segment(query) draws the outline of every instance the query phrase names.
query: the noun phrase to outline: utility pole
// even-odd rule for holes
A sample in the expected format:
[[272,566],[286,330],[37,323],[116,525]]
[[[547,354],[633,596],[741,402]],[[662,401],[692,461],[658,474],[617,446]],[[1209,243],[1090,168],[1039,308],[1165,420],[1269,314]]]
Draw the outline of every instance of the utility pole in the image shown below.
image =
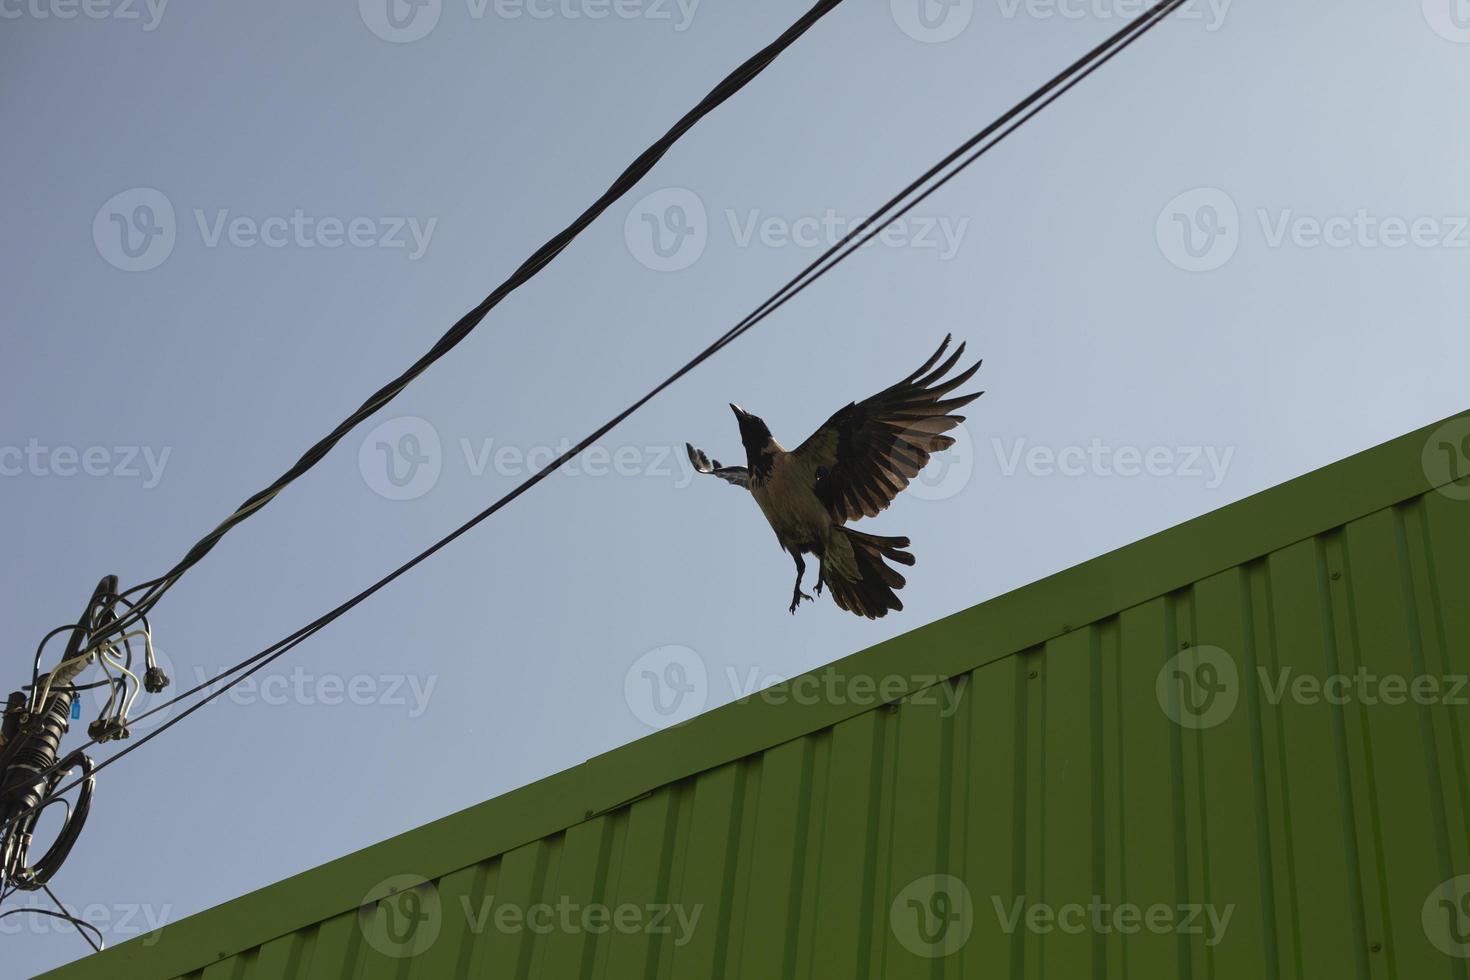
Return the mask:
[[[93,744],[129,737],[127,710],[140,689],[155,693],[167,687],[169,679],[154,661],[150,629],[144,616],[142,630],[115,637],[118,606],[126,601],[118,593],[118,576],[110,575],[100,580],[77,623],[54,630],[47,638],[71,633],[62,657],[49,673],[39,673],[45,642],[37,652],[30,686],[10,693],[0,725],[0,890],[41,890],[65,861],[86,823],[95,786],[93,761],[82,748],[63,755],[61,749],[82,690],[106,686],[110,693],[100,716],[87,727]],[[79,792],[51,846],[37,860],[30,857],[35,827],[64,779],[80,768]],[[141,682],[132,670],[131,638],[143,638],[146,668]],[[76,685],[76,678],[94,661],[100,665],[107,678],[89,685]]]

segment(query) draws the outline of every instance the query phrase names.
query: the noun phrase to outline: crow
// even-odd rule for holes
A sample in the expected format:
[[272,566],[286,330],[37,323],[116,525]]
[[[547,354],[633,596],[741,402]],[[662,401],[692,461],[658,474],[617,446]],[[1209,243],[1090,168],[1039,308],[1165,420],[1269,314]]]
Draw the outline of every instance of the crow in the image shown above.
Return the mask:
[[947,335],[937,351],[916,372],[868,399],[845,405],[794,451],[788,451],[774,439],[765,421],[732,403],[747,458],[747,466],[724,466],[686,442],[687,453],[695,469],[749,490],[774,531],[781,547],[795,558],[797,577],[789,611],[794,614],[802,600],[814,601],[801,587],[805,571],[804,554],[814,554],[820,563],[816,594],[826,585],[838,607],[873,620],[904,607],[894,591],[903,588],[906,579],[883,559],[912,567],[909,538],[870,535],[845,526],[848,522],[878,515],[916,477],[934,453],[949,448],[956,440],[943,434],[965,420],[951,413],[977,399],[983,392],[942,399],[976,374],[981,361],[945,381],[965,350],[963,343],[940,364],[952,338]]

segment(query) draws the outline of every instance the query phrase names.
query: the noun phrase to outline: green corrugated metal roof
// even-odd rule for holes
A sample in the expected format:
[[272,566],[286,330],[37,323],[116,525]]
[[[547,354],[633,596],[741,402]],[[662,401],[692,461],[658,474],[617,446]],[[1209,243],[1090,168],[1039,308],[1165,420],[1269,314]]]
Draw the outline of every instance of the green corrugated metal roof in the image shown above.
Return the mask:
[[[818,698],[758,697],[735,704],[49,974],[55,977],[533,977],[754,978],[940,977],[1467,978],[1470,948],[1470,709],[1440,693],[1429,705],[1279,694],[1280,678],[1449,677],[1470,672],[1470,484],[1453,482],[1470,458],[1470,414],[1406,436],[790,681]],[[877,708],[864,693],[876,678],[903,678],[898,699]],[[534,930],[496,915],[532,911]],[[669,933],[644,927],[666,908]]]

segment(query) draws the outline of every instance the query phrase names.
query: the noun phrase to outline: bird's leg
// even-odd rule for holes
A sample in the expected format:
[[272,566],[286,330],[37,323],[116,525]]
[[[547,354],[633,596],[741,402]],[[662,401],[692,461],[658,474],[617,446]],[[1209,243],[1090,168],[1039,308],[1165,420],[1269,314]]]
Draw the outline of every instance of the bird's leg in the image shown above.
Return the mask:
[[797,568],[797,575],[791,604],[789,608],[789,613],[794,614],[801,600],[812,601],[812,596],[802,591],[801,586],[805,571],[805,563],[799,551],[792,552]]

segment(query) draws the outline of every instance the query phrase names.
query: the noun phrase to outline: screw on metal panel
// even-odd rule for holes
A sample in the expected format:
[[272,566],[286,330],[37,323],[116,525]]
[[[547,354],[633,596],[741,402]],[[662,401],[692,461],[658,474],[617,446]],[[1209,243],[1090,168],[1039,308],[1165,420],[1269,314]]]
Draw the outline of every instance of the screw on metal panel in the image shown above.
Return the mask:
[[1188,641],[1180,641],[1180,649],[1184,650],[1189,648],[1189,644]]
[[584,815],[584,819],[591,819],[595,812],[591,809],[587,809]]
[[1331,574],[1331,579],[1334,581],[1340,580],[1342,578],[1342,574],[1339,570]]
[[1381,943],[1375,943],[1370,946],[1370,951],[1373,953],[1378,953],[1382,951],[1383,947]]
[[1027,676],[1031,679],[1036,679],[1039,675],[1039,671],[1035,670],[1031,670]]

